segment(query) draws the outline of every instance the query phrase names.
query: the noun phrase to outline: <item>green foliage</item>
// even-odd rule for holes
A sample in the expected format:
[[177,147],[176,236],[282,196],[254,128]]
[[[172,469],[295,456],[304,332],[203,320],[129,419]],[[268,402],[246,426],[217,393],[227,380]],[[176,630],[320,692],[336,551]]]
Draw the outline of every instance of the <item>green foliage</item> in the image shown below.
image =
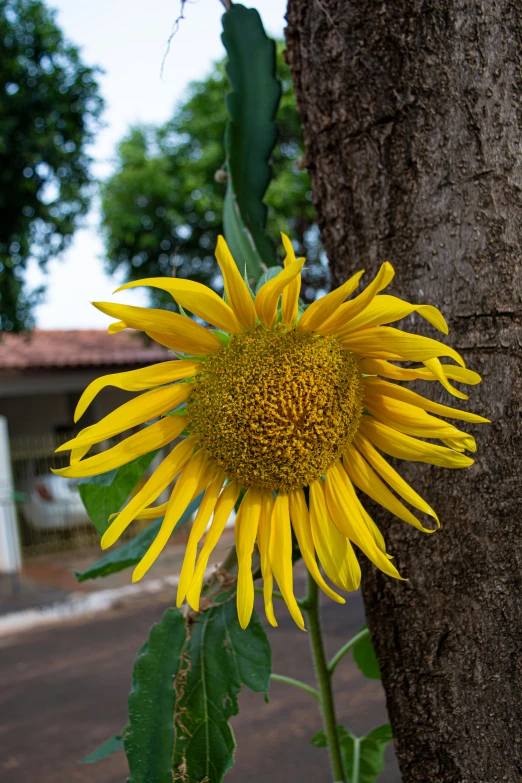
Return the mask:
[[[222,284],[214,253],[218,234],[222,232],[222,217],[226,184],[215,180],[216,172],[222,170],[225,162],[224,138],[227,118],[224,96],[230,90],[223,63],[218,63],[206,80],[191,85],[185,102],[175,113],[172,119],[161,127],[134,127],[119,146],[117,170],[102,188],[102,209],[108,270],[123,272],[126,280],[171,275],[174,267],[178,276],[202,282],[221,292]],[[311,302],[317,289],[326,287],[326,268],[320,259],[321,250],[315,225],[308,174],[298,169],[295,163],[305,153],[300,123],[296,108],[289,68],[283,61],[281,44],[277,45],[277,74],[282,86],[282,94],[276,119],[279,135],[271,160],[273,178],[269,185],[265,199],[268,209],[267,232],[281,252],[279,232],[284,230],[297,244],[296,253],[307,256],[307,265],[303,275],[303,300]],[[174,308],[171,298],[152,290],[153,303]]]
[[96,476],[83,479],[79,482],[79,489],[80,495],[89,516],[100,536],[104,534],[109,525],[109,516],[119,511],[125,501],[140,480],[157,452],[152,452],[136,459],[117,469]]
[[[373,730],[363,737],[357,738],[348,731],[339,726],[342,759],[349,783],[374,783],[385,767],[384,752],[388,743],[394,739],[390,724],[386,724]],[[359,758],[359,773],[356,781],[353,774],[355,755],[358,751]]]
[[[381,680],[381,674],[380,669],[373,645],[369,633],[355,644],[352,651],[355,662],[362,673],[367,677],[372,679]],[[368,626],[364,625],[361,630]]]
[[66,247],[89,203],[90,163],[86,148],[97,128],[102,105],[94,70],[84,65],[76,48],[65,41],[54,20],[55,14],[38,0],[0,0],[0,215],[0,330],[17,331],[33,326],[32,310],[43,290],[28,293],[24,290],[23,274],[30,256],[36,257],[42,267]]
[[[156,537],[161,525],[162,519],[158,519],[153,522],[136,537],[116,549],[112,549],[106,554],[82,572],[75,572],[78,583],[91,579],[107,576],[135,565],[140,561]],[[200,494],[196,499],[189,504],[176,526],[176,531],[190,519],[197,509],[202,498]]]
[[124,749],[124,731],[120,734],[110,738],[104,742],[87,756],[78,763],[93,763],[106,758],[116,752]]
[[261,287],[269,280],[275,277],[282,271],[283,267],[279,266],[274,266],[268,268],[261,276],[257,282],[255,289],[255,294],[257,294]]
[[[255,612],[245,632],[239,627],[234,592],[220,595],[217,603],[196,618],[187,623],[178,609],[168,609],[159,623],[152,628],[149,639],[138,654],[134,668],[132,690],[129,696],[129,725],[122,735],[131,773],[128,783],[172,783],[172,772],[183,780],[219,783],[233,762],[234,738],[228,723],[229,718],[238,713],[238,696],[241,686],[245,685],[255,692],[267,693],[271,670],[271,650],[261,622]],[[121,737],[110,739],[86,758],[85,762],[96,761],[119,749]]]
[[[393,738],[391,727],[388,723],[373,730],[361,737],[357,737],[341,725],[337,727],[341,751],[342,761],[345,774],[348,783],[374,783],[385,767],[384,754],[387,745]],[[327,747],[326,734],[321,730],[312,737],[311,744],[316,747]],[[354,777],[354,765],[357,772]]]
[[267,209],[263,199],[271,178],[269,160],[277,138],[275,118],[281,94],[281,87],[275,72],[275,42],[266,35],[258,11],[236,4],[222,16],[223,28],[222,40],[228,55],[226,71],[231,87],[225,101],[229,117],[225,137],[227,184],[223,217],[225,235],[233,255],[242,266],[246,266],[249,277],[257,279],[264,268],[276,262],[273,246],[265,233]]
[[219,783],[232,764],[235,741],[228,720],[238,713],[238,696],[241,686],[245,685],[255,692],[267,693],[271,669],[271,649],[261,622],[255,612],[246,630],[241,629],[238,620],[234,593],[220,596],[220,603],[211,608],[194,620],[182,654],[187,662],[178,673],[176,711],[176,737],[174,749],[174,770],[185,770],[186,780]]
[[131,692],[129,696],[129,725],[124,738],[124,743],[130,770],[129,783],[172,783],[171,767],[174,732],[172,721],[176,697],[174,682],[180,666],[180,657],[185,639],[185,621],[178,609],[168,609],[159,623],[152,628],[149,639],[139,653],[135,662]]

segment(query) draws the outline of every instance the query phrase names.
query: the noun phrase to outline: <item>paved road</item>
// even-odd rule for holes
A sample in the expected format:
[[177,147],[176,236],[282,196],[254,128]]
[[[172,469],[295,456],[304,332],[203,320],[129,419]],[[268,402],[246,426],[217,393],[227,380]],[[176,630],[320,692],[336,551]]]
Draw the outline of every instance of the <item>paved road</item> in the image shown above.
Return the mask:
[[[168,594],[131,602],[87,620],[70,622],[9,638],[0,638],[0,779],[5,783],[122,783],[128,778],[124,753],[119,753],[94,765],[78,765],[76,761],[126,724],[126,702],[134,656],[147,635],[150,625],[158,620],[171,599]],[[321,725],[316,704],[307,694],[279,683],[272,683],[269,705],[265,704],[263,696],[246,691],[242,693],[240,715],[233,720],[238,746],[235,765],[226,778],[228,783],[331,783],[325,753],[308,745],[308,740]],[[383,690],[379,682],[364,680],[351,660],[347,659],[339,666],[335,684],[339,720],[359,734],[386,721]],[[286,619],[281,605],[279,629],[268,629],[273,649],[274,668],[277,672],[313,682],[307,636]],[[324,615],[328,646],[331,652],[358,630],[364,619],[359,594],[351,596],[345,606],[325,602]],[[400,783],[400,776],[390,750],[391,762],[378,783]]]

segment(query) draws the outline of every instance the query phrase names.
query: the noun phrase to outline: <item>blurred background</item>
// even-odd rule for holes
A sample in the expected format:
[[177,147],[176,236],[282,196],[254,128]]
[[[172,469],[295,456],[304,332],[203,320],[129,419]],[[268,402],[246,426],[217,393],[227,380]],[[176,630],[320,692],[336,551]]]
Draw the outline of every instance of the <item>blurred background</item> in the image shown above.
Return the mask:
[[[19,19],[6,26],[19,32],[16,47],[28,61],[19,77],[6,73],[11,92],[3,96],[6,113],[14,111],[24,90],[32,94],[54,80],[63,104],[60,117],[50,117],[57,105],[48,88],[33,110],[31,133],[37,138],[38,158],[53,157],[45,168],[40,160],[30,173],[26,155],[24,170],[25,197],[30,184],[50,209],[43,219],[56,224],[49,254],[52,260],[60,233],[70,245],[59,259],[49,261],[45,277],[38,265],[46,262],[40,236],[23,273],[24,298],[31,302],[32,292],[44,283],[47,287],[46,298],[27,315],[40,328],[106,328],[106,318],[89,306],[89,300],[108,297],[118,281],[158,273],[171,274],[175,264],[178,274],[212,281],[217,288],[213,254],[225,186],[213,177],[224,161],[223,134],[226,114],[223,98],[227,88],[223,67],[224,50],[220,38],[221,4],[216,0],[202,0],[184,5],[184,19],[178,19],[180,3],[156,0],[145,6],[137,0],[126,3],[124,17],[118,2],[63,0],[52,5],[57,11],[54,21],[67,40],[56,48],[66,75],[49,66],[42,72],[41,53],[27,56],[34,48],[32,25],[43,24],[36,11],[21,26]],[[308,175],[296,165],[304,152],[289,72],[281,56],[285,7],[283,0],[251,3],[261,11],[266,30],[281,42],[278,67],[284,93],[278,117],[280,140],[273,162],[276,176],[267,195],[270,212],[269,232],[279,244],[278,232],[284,227],[298,245],[307,249],[310,283],[316,289],[326,284],[325,264],[319,265],[318,231],[314,228]],[[16,245],[6,248],[16,266],[26,266]],[[33,86],[17,84],[14,78],[25,77],[34,66]],[[33,3],[3,2],[7,11]],[[68,42],[80,48],[74,56]],[[71,239],[72,223],[80,227]],[[46,150],[40,142],[44,134]]]
[[[108,300],[118,284],[142,277],[174,275],[204,282],[220,293],[224,286],[213,254],[222,212],[226,77],[220,36],[222,7],[219,1],[107,0],[0,0],[0,683],[0,768],[2,780],[50,783],[67,780],[113,783],[126,778],[123,753],[97,765],[79,766],[76,761],[124,725],[132,662],[150,623],[158,619],[171,594],[186,535],[182,529],[142,588],[128,588],[128,571],[101,586],[95,581],[78,584],[74,575],[99,557],[98,537],[86,515],[76,482],[53,478],[49,468],[63,465],[54,449],[74,434],[73,412],[82,390],[97,375],[140,367],[165,358],[165,349],[144,343],[127,332],[108,336],[107,318],[89,304],[91,300]],[[285,0],[250,0],[260,12],[267,32],[278,41],[278,73],[284,90],[277,118],[280,136],[272,162],[275,175],[265,198],[269,207],[268,230],[282,259],[279,232],[284,230],[308,260],[303,279],[303,299],[309,302],[329,289],[327,262],[315,223],[300,126],[289,71],[283,58]],[[235,721],[239,745],[237,764],[227,780],[319,781],[326,768],[323,751],[301,744],[319,728],[319,714],[303,693],[278,686],[268,707],[261,698],[245,693],[240,721]],[[387,720],[381,682],[364,680],[352,662],[346,661],[340,674],[340,717],[361,732]],[[283,620],[281,630],[272,635],[275,668],[283,674],[312,678],[306,639],[298,639],[290,621]],[[358,593],[345,607],[328,606],[327,625],[332,642],[341,643],[365,621]],[[80,424],[85,427],[128,398],[112,388],[99,395]],[[172,302],[139,289],[117,295],[120,302],[176,308]],[[389,783],[400,780],[393,762],[379,780]],[[247,772],[253,758],[257,778]]]

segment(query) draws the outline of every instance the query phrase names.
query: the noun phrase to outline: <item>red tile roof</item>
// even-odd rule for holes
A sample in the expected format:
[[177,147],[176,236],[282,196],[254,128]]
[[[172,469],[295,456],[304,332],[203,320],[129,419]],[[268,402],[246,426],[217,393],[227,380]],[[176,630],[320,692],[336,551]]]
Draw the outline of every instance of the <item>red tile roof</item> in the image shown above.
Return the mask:
[[28,335],[20,335],[4,333],[0,336],[0,370],[5,369],[23,370],[41,368],[50,369],[54,368],[114,365],[143,365],[171,358],[173,354],[155,343],[147,347],[138,333],[125,331],[110,335],[105,330],[40,330],[36,329]]

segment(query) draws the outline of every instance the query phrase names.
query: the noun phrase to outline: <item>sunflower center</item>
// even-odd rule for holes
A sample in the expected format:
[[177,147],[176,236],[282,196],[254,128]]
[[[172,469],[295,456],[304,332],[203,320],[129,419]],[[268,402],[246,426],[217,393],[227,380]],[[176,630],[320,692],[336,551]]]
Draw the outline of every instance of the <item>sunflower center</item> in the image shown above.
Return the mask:
[[286,491],[307,485],[319,478],[342,453],[357,431],[362,411],[363,388],[361,376],[353,356],[340,348],[335,338],[305,333],[280,325],[270,329],[259,326],[249,333],[232,336],[227,347],[207,359],[203,370],[196,378],[195,387],[187,405],[190,429],[209,453],[212,460],[222,468],[230,479],[237,479],[242,486]]

